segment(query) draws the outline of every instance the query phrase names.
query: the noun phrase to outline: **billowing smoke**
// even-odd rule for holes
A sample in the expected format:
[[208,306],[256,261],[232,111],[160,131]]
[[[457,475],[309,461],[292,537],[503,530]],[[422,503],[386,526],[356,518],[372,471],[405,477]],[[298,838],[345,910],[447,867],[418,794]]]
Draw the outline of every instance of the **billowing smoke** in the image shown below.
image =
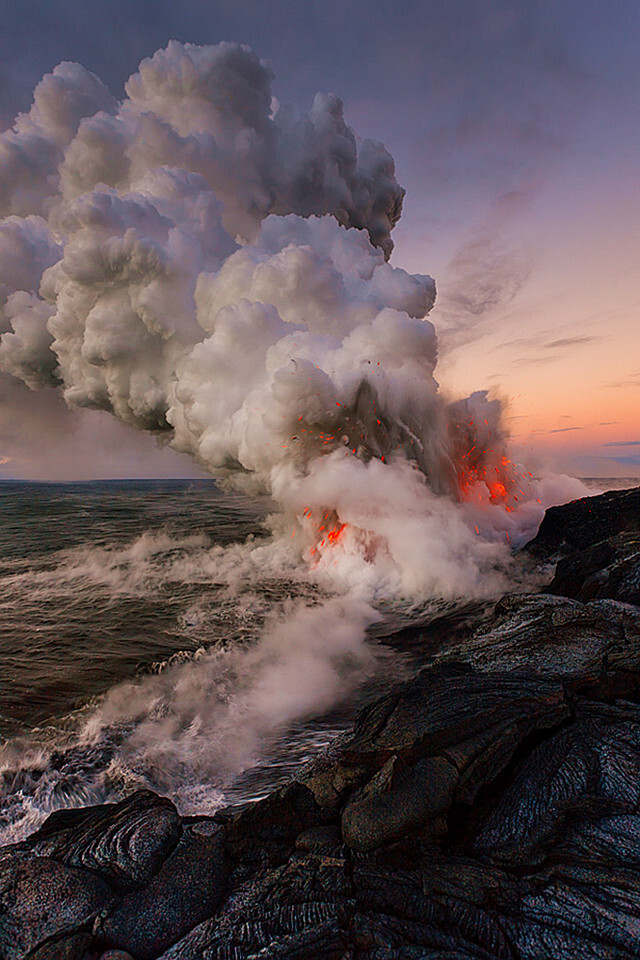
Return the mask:
[[[63,63],[37,85],[31,108],[0,141],[0,246],[1,368],[33,388],[58,386],[69,405],[104,410],[188,454],[213,474],[251,491],[267,490],[280,504],[297,548],[318,568],[330,546],[333,566],[345,554],[376,565],[385,590],[466,593],[503,559],[485,542],[503,538],[513,524],[507,515],[532,497],[532,487],[507,456],[499,403],[481,392],[451,404],[442,399],[434,374],[438,350],[433,325],[425,319],[435,300],[434,280],[390,266],[391,232],[400,215],[404,190],[396,183],[392,158],[380,143],[356,141],[337,97],[318,95],[304,117],[278,107],[271,91],[272,72],[248,47],[226,43],[206,48],[172,42],[143,63],[126,84],[127,98],[118,105],[96,76],[75,64]],[[454,507],[458,501],[502,508],[470,521]]]

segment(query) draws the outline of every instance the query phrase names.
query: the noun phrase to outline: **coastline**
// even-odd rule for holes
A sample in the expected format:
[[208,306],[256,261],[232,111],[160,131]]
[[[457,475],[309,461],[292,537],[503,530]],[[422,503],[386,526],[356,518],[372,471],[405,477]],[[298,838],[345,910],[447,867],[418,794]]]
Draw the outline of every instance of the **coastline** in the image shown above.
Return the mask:
[[557,563],[555,576],[543,593],[508,595],[497,602],[489,616],[460,627],[453,642],[415,677],[393,688],[359,714],[353,728],[282,788],[241,812],[181,818],[168,800],[142,790],[118,804],[56,812],[25,842],[0,849],[0,956],[5,960],[146,960],[248,960],[253,957],[382,960],[439,957],[453,958],[631,957],[640,954],[640,934],[633,920],[640,905],[640,572],[640,487],[607,493],[548,510],[537,537],[524,549],[538,563]]

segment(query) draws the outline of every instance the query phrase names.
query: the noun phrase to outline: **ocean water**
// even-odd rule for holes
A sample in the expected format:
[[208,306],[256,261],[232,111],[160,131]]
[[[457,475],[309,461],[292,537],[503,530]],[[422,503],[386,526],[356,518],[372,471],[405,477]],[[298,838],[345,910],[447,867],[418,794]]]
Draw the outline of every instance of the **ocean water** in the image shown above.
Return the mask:
[[[393,638],[405,626],[455,613],[465,602],[437,602],[410,609],[393,604],[377,609],[330,594],[273,546],[269,523],[273,505],[268,499],[221,493],[211,481],[112,481],[61,484],[2,481],[0,489],[0,843],[12,842],[31,832],[55,809],[114,800],[139,787],[148,787],[173,798],[182,813],[210,813],[224,806],[245,804],[265,795],[349,725],[357,708],[378,694],[391,682],[412,674],[428,654],[428,649],[403,649]],[[634,485],[634,481],[589,481],[592,491]]]
[[[212,481],[113,481],[57,484],[3,481],[0,490],[0,842],[13,842],[35,829],[53,809],[116,799],[138,787],[149,787],[172,797],[184,813],[211,812],[221,806],[246,803],[264,795],[349,724],[356,707],[411,670],[411,658],[384,644],[384,635],[410,620],[391,611],[369,630],[365,645],[360,640],[368,619],[356,613],[354,631],[340,634],[345,613],[292,566],[274,562],[268,551],[270,500],[221,493]],[[313,649],[314,611],[321,611],[322,652]],[[287,637],[285,624],[293,624],[293,636]]]
[[[201,546],[264,536],[261,520],[266,511],[264,502],[221,496],[214,483],[170,481],[159,482],[113,481],[71,484],[5,482],[0,485],[0,601],[3,615],[0,624],[0,735],[6,737],[66,713],[107,690],[114,683],[182,651],[194,651],[205,641],[239,634],[244,624],[229,625],[230,610],[222,609],[198,630],[194,610],[216,600],[216,585],[174,580],[170,589],[164,576],[169,562]],[[138,558],[141,570],[134,570]]]

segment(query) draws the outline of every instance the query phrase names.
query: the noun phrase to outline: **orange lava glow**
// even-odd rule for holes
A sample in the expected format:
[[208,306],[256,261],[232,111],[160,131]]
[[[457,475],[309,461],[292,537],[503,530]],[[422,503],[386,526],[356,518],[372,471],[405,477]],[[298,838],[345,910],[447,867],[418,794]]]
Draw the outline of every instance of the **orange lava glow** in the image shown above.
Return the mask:
[[497,456],[495,449],[483,450],[474,445],[462,454],[456,470],[459,495],[461,500],[482,502],[488,499],[489,503],[502,506],[507,512],[511,512],[519,500],[527,497],[525,489],[532,474],[519,474],[514,463],[506,455]]
[[337,543],[344,533],[347,524],[341,522],[335,510],[320,512],[305,506],[301,516],[303,525],[313,544],[309,550],[309,556],[314,558],[320,548]]
[[327,540],[332,543],[335,543],[341,536],[346,527],[344,523],[337,528],[331,531],[327,535]]

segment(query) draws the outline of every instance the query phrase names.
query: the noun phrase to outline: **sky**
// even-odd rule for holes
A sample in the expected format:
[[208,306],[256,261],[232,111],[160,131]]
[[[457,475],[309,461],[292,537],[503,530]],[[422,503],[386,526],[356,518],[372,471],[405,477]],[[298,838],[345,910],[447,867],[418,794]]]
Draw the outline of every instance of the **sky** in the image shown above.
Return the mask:
[[[99,76],[118,100],[139,62],[172,39],[202,44],[231,40],[249,44],[275,70],[274,93],[281,104],[308,111],[315,92],[336,92],[344,101],[346,119],[360,137],[382,140],[395,159],[397,178],[406,190],[403,217],[394,231],[393,265],[435,277],[439,296],[430,315],[440,339],[437,375],[442,390],[453,397],[486,388],[503,400],[514,446],[535,467],[549,467],[581,476],[640,476],[640,194],[639,57],[640,6],[633,0],[380,0],[180,0],[26,0],[20,5],[0,0],[0,123],[7,129],[18,112],[29,110],[34,85],[61,60],[77,61]],[[52,389],[35,393],[4,374],[0,379],[0,476],[58,479],[118,476],[199,476],[198,469],[186,458],[112,420],[105,412],[68,410]]]

